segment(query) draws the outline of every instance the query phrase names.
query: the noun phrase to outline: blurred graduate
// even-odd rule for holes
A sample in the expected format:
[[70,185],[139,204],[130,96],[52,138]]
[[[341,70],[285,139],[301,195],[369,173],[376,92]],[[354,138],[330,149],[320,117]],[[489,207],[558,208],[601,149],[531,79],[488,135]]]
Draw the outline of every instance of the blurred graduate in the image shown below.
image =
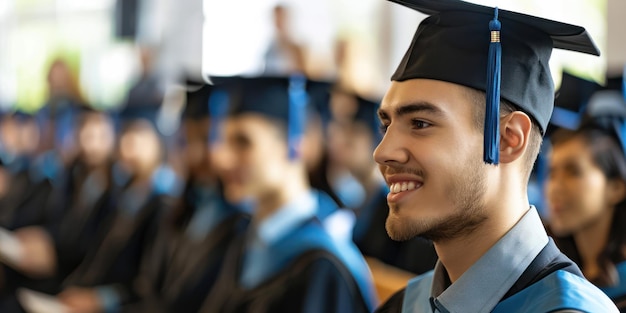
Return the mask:
[[322,205],[329,205],[328,201],[321,202],[316,192],[310,188],[306,174],[306,168],[300,156],[301,142],[306,119],[307,96],[304,77],[297,76],[289,78],[243,78],[224,85],[229,91],[230,114],[224,123],[223,141],[216,152],[216,167],[224,185],[224,195],[227,200],[248,207],[253,214],[252,221],[246,234],[239,236],[229,250],[218,280],[204,304],[201,312],[371,312],[377,304],[367,265],[355,246],[344,237],[333,237],[326,230],[318,217]]

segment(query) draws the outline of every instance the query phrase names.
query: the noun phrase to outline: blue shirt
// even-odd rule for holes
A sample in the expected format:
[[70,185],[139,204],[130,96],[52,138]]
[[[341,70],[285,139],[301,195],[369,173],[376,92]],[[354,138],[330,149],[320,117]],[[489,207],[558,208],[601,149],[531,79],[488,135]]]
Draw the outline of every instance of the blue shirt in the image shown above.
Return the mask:
[[251,233],[247,244],[240,283],[247,288],[253,288],[265,280],[273,271],[272,269],[275,265],[275,257],[268,248],[279,241],[298,227],[305,221],[315,217],[317,213],[317,200],[312,193],[306,192],[296,198],[279,209],[256,226],[251,228]]
[[455,282],[451,284],[444,266],[439,262],[435,265],[431,294],[435,306],[442,312],[489,312],[493,309],[549,241],[540,218],[535,208],[531,207],[515,226],[492,247]]

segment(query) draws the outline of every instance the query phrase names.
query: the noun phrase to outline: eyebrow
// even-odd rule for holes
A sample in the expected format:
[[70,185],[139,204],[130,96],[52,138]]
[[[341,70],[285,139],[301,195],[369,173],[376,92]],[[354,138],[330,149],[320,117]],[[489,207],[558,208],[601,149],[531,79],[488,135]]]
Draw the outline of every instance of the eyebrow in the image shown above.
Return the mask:
[[[433,104],[428,102],[415,102],[411,103],[397,107],[394,111],[396,116],[400,117],[409,114],[417,112],[425,112],[433,115],[440,116],[444,116],[444,112],[439,108]],[[389,119],[388,113],[382,109],[378,109],[378,115],[380,119]]]

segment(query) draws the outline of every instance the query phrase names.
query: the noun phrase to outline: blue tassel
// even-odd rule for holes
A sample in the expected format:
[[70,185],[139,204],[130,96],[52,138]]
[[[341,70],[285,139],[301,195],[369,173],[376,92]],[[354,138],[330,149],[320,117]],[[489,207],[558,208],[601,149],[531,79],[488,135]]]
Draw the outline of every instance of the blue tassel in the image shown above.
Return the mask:
[[498,17],[498,9],[495,7],[494,15],[494,19],[490,21],[489,26],[491,37],[489,48],[486,94],[486,108],[484,138],[484,162],[490,164],[499,164],[499,117],[500,93],[501,71],[501,55],[500,32],[501,26]]
[[221,136],[221,129],[223,121],[227,112],[229,99],[228,95],[225,91],[221,90],[217,90],[212,93],[209,99],[208,103],[211,122],[210,127],[209,140],[209,144],[212,146],[220,142]]
[[289,159],[292,160],[299,158],[299,150],[298,148],[304,132],[304,127],[306,120],[306,105],[308,100],[308,96],[305,88],[306,82],[306,78],[301,75],[294,75],[290,77],[289,86],[289,104],[288,139]]

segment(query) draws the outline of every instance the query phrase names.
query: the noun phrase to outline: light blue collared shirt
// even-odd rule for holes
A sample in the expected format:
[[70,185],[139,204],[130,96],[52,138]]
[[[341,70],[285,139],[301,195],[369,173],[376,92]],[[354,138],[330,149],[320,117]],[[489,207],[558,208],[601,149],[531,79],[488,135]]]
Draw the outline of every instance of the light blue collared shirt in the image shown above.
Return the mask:
[[433,299],[433,303],[439,312],[491,312],[507,292],[546,245],[549,241],[537,210],[532,206],[514,227],[493,246],[456,281],[452,285],[443,264],[439,262],[435,266],[430,294]]
[[317,210],[317,198],[310,192],[306,192],[299,196],[289,203],[279,209],[270,216],[251,229],[252,233],[247,243],[245,256],[240,283],[247,288],[253,288],[269,277],[272,273],[272,269],[275,264],[275,256],[271,252],[270,247],[275,244],[302,224],[303,222],[316,216]]

